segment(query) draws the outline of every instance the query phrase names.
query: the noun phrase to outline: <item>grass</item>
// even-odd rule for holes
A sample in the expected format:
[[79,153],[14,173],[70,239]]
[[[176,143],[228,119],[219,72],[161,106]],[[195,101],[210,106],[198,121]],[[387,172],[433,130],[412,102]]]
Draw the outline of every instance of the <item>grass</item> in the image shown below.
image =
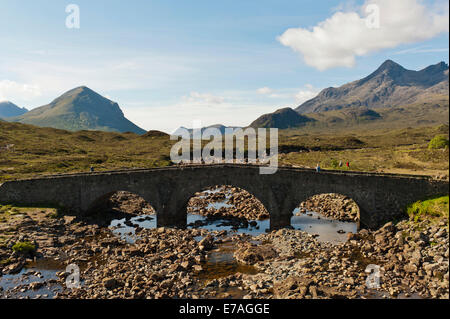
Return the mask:
[[15,215],[20,214],[20,210],[17,208],[10,205],[0,205],[0,223],[7,222],[10,217]]
[[[319,161],[323,169],[346,169],[345,164],[349,160],[351,170],[374,172],[385,172],[434,175],[439,174],[448,175],[449,163],[448,159],[449,153],[448,149],[431,150],[427,148],[431,139],[438,134],[448,135],[448,125],[417,128],[408,128],[384,131],[371,131],[361,132],[357,131],[331,134],[318,134],[304,133],[295,130],[283,131],[280,145],[290,145],[292,150],[280,155],[280,163],[314,168]],[[336,166],[340,160],[344,163],[343,167]],[[295,147],[300,150],[295,152]]]
[[444,218],[448,220],[449,216],[449,195],[423,201],[419,201],[412,204],[407,207],[407,214],[411,217],[409,218],[417,222],[427,220],[441,219]]
[[[141,136],[131,133],[122,133],[91,131],[72,132],[17,123],[0,122],[0,147],[9,144],[15,144],[11,151],[0,150],[0,182],[49,174],[62,173],[88,172],[91,166],[97,171],[134,168],[152,168],[173,165],[170,161],[170,150],[175,141],[171,141],[168,135],[154,133]],[[323,128],[318,132],[293,129],[279,131],[279,165],[291,165],[314,168],[319,161],[323,169],[346,169],[345,164],[349,160],[351,170],[434,175],[438,173],[448,175],[448,149],[428,149],[429,142],[437,135],[448,137],[448,124],[439,126],[419,127],[386,130],[382,129],[362,130],[355,126],[352,130],[338,131]],[[339,160],[344,163],[343,167],[338,167]]]
[[172,143],[167,136],[141,136],[131,133],[116,133],[93,131],[70,132],[51,128],[43,128],[17,123],[0,122],[0,146],[8,144],[15,144],[12,151],[0,151],[0,183],[9,180],[47,174],[78,172],[84,172],[89,171],[92,165],[96,171],[144,167],[155,167],[171,165],[164,155],[169,154]]
[[36,247],[33,243],[26,241],[22,241],[24,242],[18,242],[13,245],[12,250],[15,252],[22,254],[31,254],[36,251]]

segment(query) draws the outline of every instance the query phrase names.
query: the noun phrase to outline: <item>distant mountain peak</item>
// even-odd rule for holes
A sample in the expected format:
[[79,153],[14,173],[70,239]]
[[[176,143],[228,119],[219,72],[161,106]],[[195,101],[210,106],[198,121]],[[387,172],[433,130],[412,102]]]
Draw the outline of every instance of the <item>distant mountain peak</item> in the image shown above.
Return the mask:
[[405,105],[429,99],[431,95],[448,95],[448,65],[444,62],[440,62],[418,71],[408,70],[399,64],[391,60],[387,60],[376,69],[376,70],[366,77],[362,79],[348,83],[337,88],[330,88],[322,90],[316,97],[304,103],[295,109],[298,113],[312,113],[333,110],[338,110],[351,107],[363,107],[372,108],[389,107],[401,105]]
[[143,134],[147,132],[140,128],[125,118],[123,113],[118,104],[102,96],[86,86],[80,86],[66,92],[47,105],[34,109],[26,114],[19,116],[14,119],[16,121],[39,126],[52,127],[74,131],[83,130],[99,130],[104,131],[133,132],[139,134]]
[[91,89],[89,87],[85,86],[79,86],[64,93],[59,97],[57,99],[67,98],[68,97],[85,96],[89,96],[89,95],[101,97],[105,99],[107,99]]
[[378,69],[371,74],[375,74],[384,73],[391,74],[400,74],[406,71],[407,71],[404,67],[397,63],[392,60],[386,60],[386,61],[382,63]]
[[404,69],[401,65],[397,63],[392,60],[389,59],[382,63],[378,69],[378,70],[382,70],[399,69]]
[[25,113],[29,111],[25,108],[21,108],[15,104],[10,101],[4,100],[6,101],[0,101],[0,118],[6,118],[13,117],[25,114]]

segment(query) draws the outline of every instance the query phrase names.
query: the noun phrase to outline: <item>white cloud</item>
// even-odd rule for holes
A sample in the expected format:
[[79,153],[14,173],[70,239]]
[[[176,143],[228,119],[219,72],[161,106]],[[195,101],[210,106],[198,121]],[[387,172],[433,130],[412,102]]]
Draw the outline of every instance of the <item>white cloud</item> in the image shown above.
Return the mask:
[[[100,93],[119,91],[125,92],[135,90],[156,90],[171,87],[176,87],[177,83],[186,81],[188,75],[192,75],[196,70],[188,59],[184,60],[179,57],[164,56],[148,53],[128,58],[126,53],[122,53],[116,58],[100,58],[95,55],[81,59],[69,55],[64,61],[60,56],[49,58],[44,56],[31,59],[12,56],[4,59],[0,59],[0,74],[4,74],[4,78],[0,78],[0,81],[8,79],[18,79],[15,85],[5,82],[3,88],[7,87],[9,93],[6,97],[6,91],[0,91],[1,98],[7,98],[31,108],[47,104],[56,97],[75,87],[85,85]],[[103,57],[102,52],[97,53]]]
[[41,95],[41,91],[39,87],[35,85],[27,84],[22,84],[14,81],[8,80],[0,80],[0,101],[5,100],[10,100],[15,101],[18,97],[22,100],[29,101]]
[[339,3],[337,6],[331,8],[331,12],[340,12],[345,11],[343,12],[353,11],[357,11],[359,8],[355,1],[356,0],[349,0],[347,1]]
[[292,97],[292,95],[289,89],[274,89],[267,87],[262,87],[257,90],[257,93],[261,95],[265,95],[267,97],[274,99],[286,99]]
[[212,94],[206,93],[201,93],[197,92],[193,91],[195,92],[190,92],[189,96],[183,96],[182,99],[185,103],[190,104],[188,105],[209,106],[218,104],[222,104],[224,102],[225,98],[220,96],[216,96]]
[[438,48],[420,47],[415,47],[417,48],[412,48],[399,51],[392,53],[396,55],[407,54],[411,54],[430,53],[445,52],[449,52],[449,48]]
[[320,91],[320,89],[318,89],[309,84],[306,84],[304,88],[300,89],[295,95],[295,99],[296,103],[300,105],[301,104],[317,96]]
[[124,109],[124,113],[127,118],[144,129],[155,129],[170,133],[182,126],[187,127],[192,127],[194,122],[200,120],[203,127],[216,124],[221,124],[229,126],[247,126],[262,114],[273,112],[276,109],[273,104],[237,103],[226,102],[214,105],[205,113],[205,106],[200,105],[185,107],[184,100],[174,104],[168,104],[149,107],[136,107]]
[[[393,48],[399,45],[423,41],[434,37],[443,32],[449,32],[449,23],[448,2],[438,2],[432,7],[427,7],[419,0],[367,0],[359,11],[336,12],[329,18],[310,29],[300,28],[290,28],[277,38],[284,45],[301,54],[306,64],[320,70],[324,70],[335,67],[354,67],[356,57],[361,56],[384,49]],[[366,8],[370,5],[377,5],[379,9],[379,28],[370,27],[366,22]]]
[[270,94],[274,91],[270,88],[268,87],[264,87],[257,89],[257,93],[264,95]]
[[[192,92],[188,95],[182,96],[174,100],[168,101],[161,103],[133,103],[130,101],[121,101],[121,105],[129,106],[123,109],[126,117],[144,129],[152,129],[161,130],[167,132],[173,132],[181,126],[192,128],[194,121],[200,120],[203,127],[215,124],[221,124],[231,126],[247,126],[260,116],[264,114],[273,112],[282,107],[297,107],[295,96],[300,89],[285,88],[285,89],[272,90],[282,97],[278,100],[274,100],[265,96],[261,100],[258,96],[255,90],[228,91],[224,91],[219,94]],[[315,90],[311,85],[307,85],[302,90]]]
[[310,84],[306,84],[305,86],[299,89],[273,89],[266,87],[258,89],[257,91],[259,94],[263,94],[272,99],[278,99],[285,102],[291,103],[295,105],[298,105],[306,101],[315,97],[321,90],[317,88]]

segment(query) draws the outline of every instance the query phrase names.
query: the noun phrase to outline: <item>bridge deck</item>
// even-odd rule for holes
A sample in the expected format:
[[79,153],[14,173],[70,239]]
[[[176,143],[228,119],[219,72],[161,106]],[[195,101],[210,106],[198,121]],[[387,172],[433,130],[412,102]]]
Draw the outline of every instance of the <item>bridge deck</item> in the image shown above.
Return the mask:
[[[264,167],[264,165],[252,164],[219,163],[217,164],[198,164],[177,166],[179,165],[153,168],[142,168],[124,169],[104,171],[84,172],[68,173],[58,174],[40,175],[22,179],[16,179],[19,180],[29,180],[44,179],[59,178],[79,176],[100,175],[120,174],[123,173],[146,172],[166,170],[178,170],[202,168],[218,168],[222,167],[249,168],[257,168]],[[388,173],[379,173],[358,171],[346,170],[326,170],[322,169],[320,174],[338,174],[352,176],[374,176],[395,178],[433,179],[433,177],[428,175],[398,174]],[[315,169],[289,166],[279,166],[277,170],[283,170],[311,172],[315,172]]]

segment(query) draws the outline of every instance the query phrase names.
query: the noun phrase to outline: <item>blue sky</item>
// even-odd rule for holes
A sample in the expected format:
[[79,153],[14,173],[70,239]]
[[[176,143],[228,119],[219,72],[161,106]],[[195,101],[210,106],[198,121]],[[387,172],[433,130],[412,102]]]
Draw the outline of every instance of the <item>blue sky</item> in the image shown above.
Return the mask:
[[[247,125],[259,116],[282,107],[295,107],[327,87],[340,85],[367,75],[376,69],[385,59],[391,59],[410,69],[418,69],[443,61],[448,62],[448,1],[395,0],[395,7],[386,0],[346,1],[270,1],[266,0],[244,1],[163,1],[73,0],[69,2],[57,0],[0,0],[0,100],[10,100],[22,107],[33,108],[46,104],[66,91],[82,84],[119,103],[128,118],[145,129],[157,129],[171,132],[181,125],[191,127],[194,120],[201,120],[203,124]],[[380,6],[380,28],[376,30],[366,30],[360,25],[366,16],[365,6],[371,2]],[[80,29],[67,29],[65,22],[68,15],[64,10],[70,2],[80,7]]]

